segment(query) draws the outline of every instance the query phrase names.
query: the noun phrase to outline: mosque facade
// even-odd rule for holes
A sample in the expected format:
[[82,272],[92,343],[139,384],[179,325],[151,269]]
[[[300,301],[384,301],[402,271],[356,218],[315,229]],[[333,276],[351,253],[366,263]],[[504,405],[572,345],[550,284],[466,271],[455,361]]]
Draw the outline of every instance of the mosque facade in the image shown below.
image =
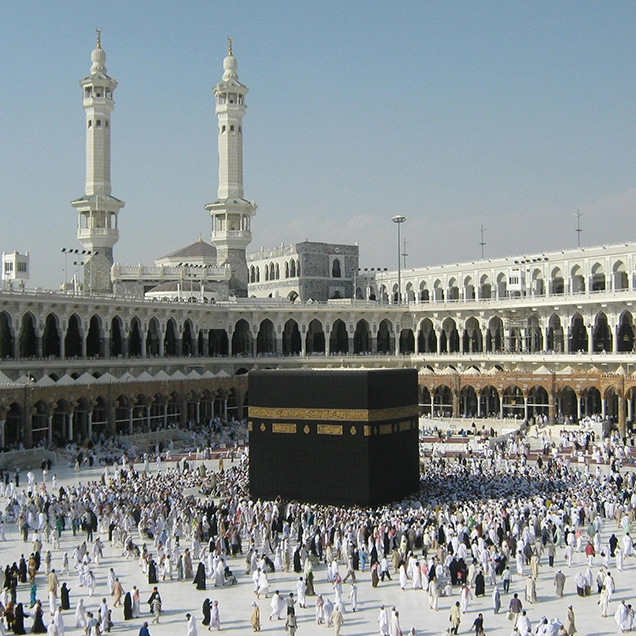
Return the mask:
[[243,137],[247,87],[240,83],[231,46],[223,63],[223,77],[213,90],[218,121],[219,183],[216,200],[204,206],[211,218],[210,242],[200,240],[156,260],[154,266],[117,264],[112,250],[119,237],[118,216],[125,203],[113,196],[110,178],[110,134],[116,81],[107,75],[105,54],[98,38],[89,75],[80,82],[86,118],[86,182],[84,195],[71,203],[78,215],[78,239],[85,249],[84,289],[77,293],[7,288],[0,291],[0,448],[80,441],[97,432],[109,435],[187,426],[187,422],[212,417],[243,417],[250,398],[246,372],[259,368],[417,368],[420,413],[465,418],[522,418],[541,415],[553,422],[596,414],[613,419],[622,431],[634,419],[636,404],[634,305],[636,301],[636,244],[628,243],[406,270],[401,273],[361,269],[358,246],[307,241],[248,254],[256,203],[245,198],[243,183]]

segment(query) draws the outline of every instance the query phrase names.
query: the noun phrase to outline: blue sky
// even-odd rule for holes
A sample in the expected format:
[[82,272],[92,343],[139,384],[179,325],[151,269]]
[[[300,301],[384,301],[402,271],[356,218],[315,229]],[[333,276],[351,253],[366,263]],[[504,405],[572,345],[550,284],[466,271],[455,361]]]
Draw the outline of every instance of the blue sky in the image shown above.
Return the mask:
[[485,225],[488,257],[576,247],[576,209],[582,211],[583,246],[636,240],[636,4],[632,2],[257,2],[37,2],[5,3],[0,28],[0,135],[1,250],[32,253],[32,286],[56,287],[62,279],[61,247],[76,247],[76,215],[69,202],[84,192],[84,117],[78,80],[88,74],[96,27],[101,27],[109,74],[119,82],[112,122],[112,193],[127,202],[120,214],[120,240],[114,251],[118,263],[148,263],[203,236],[209,241],[210,221],[203,206],[215,198],[217,186],[216,123],[211,88],[221,77],[228,35],[233,36],[240,80],[250,88],[245,127],[245,196],[258,202],[250,251],[306,239],[360,244],[362,266],[396,268],[395,213],[406,216],[408,267],[478,259],[479,227]]

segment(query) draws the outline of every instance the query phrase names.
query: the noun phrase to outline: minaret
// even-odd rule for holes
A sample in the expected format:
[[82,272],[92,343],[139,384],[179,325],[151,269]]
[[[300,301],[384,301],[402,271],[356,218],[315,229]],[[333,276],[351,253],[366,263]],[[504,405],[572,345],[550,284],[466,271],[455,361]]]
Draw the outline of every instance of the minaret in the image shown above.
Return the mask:
[[86,174],[85,195],[71,203],[78,213],[77,238],[87,251],[84,257],[84,287],[86,292],[108,293],[112,291],[110,272],[113,262],[113,246],[119,240],[118,221],[118,212],[126,204],[111,195],[110,113],[114,110],[113,92],[118,83],[106,74],[106,55],[101,46],[101,31],[97,29],[97,44],[91,55],[92,64],[89,75],[80,81],[83,98],[83,105],[86,115]]
[[255,202],[244,199],[243,176],[243,118],[246,109],[245,96],[249,89],[238,81],[237,62],[232,51],[232,38],[228,38],[228,54],[223,63],[224,73],[221,82],[214,87],[215,109],[218,119],[219,182],[217,200],[205,206],[212,218],[211,242],[217,248],[217,262],[219,266],[228,265],[231,269],[230,290],[238,296],[246,297],[247,293],[248,271],[245,252],[251,240],[251,220],[257,208]]

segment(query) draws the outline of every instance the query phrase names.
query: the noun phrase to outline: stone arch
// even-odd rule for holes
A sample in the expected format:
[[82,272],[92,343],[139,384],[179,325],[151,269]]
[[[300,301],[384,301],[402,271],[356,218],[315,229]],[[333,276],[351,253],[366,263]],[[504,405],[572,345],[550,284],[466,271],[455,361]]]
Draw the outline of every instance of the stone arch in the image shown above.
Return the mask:
[[119,357],[124,355],[123,322],[119,316],[115,315],[111,320],[110,327],[110,355],[113,357]]
[[480,392],[480,412],[483,417],[488,417],[493,418],[499,417],[501,410],[500,396],[498,391],[493,385],[486,385]]
[[161,330],[158,318],[154,316],[149,320],[146,336],[146,354],[149,356],[159,356],[161,352]]
[[442,329],[440,335],[440,351],[447,353],[458,353],[460,347],[459,336],[455,320],[448,316],[442,323]]
[[617,336],[616,348],[618,352],[630,352],[634,351],[634,326],[632,313],[626,310],[620,315]]
[[126,395],[119,395],[115,401],[115,429],[117,435],[127,435],[132,434],[132,411],[131,402]]
[[525,402],[522,390],[517,385],[510,385],[504,389],[502,400],[502,409],[504,417],[512,417],[516,419],[524,419],[525,415]]
[[282,351],[284,356],[296,356],[301,354],[302,350],[302,339],[297,321],[293,319],[288,319],[284,326],[282,338]]
[[369,323],[364,319],[360,319],[356,324],[353,340],[353,353],[357,355],[370,353],[372,352],[371,335]]
[[284,275],[286,279],[290,277],[290,272],[289,261],[285,261],[284,268]]
[[0,359],[14,358],[14,340],[12,328],[12,322],[10,316],[5,310],[0,313]]
[[408,282],[406,286],[405,293],[407,303],[408,302],[414,302],[416,299],[415,294],[414,287],[412,282]]
[[575,353],[579,351],[588,352],[588,333],[583,318],[580,313],[576,312],[572,318],[569,341],[569,353]]
[[232,352],[233,356],[252,356],[252,336],[249,323],[245,319],[241,318],[235,323],[232,339]]
[[480,279],[480,298],[485,299],[490,299],[492,296],[492,287],[489,276],[487,274],[483,274]]
[[606,278],[603,266],[602,264],[597,262],[592,266],[591,271],[591,281],[590,288],[592,292],[603,291],[606,289]]
[[463,282],[464,290],[464,300],[475,300],[475,286],[471,275],[465,277]]
[[475,390],[471,385],[463,386],[460,392],[460,417],[471,418],[475,417],[477,412],[477,395]]
[[104,353],[103,348],[103,340],[102,319],[98,314],[94,314],[90,319],[88,332],[86,338],[86,357],[103,357]]
[[433,410],[435,416],[449,417],[453,417],[453,393],[449,386],[445,385],[440,385],[435,388],[433,395]]
[[543,336],[538,316],[533,314],[528,318],[527,325],[526,350],[531,353],[535,353],[543,350]]
[[267,318],[262,320],[260,324],[256,342],[256,351],[258,355],[269,355],[276,354],[276,340],[274,324],[270,319]]
[[420,353],[437,353],[437,336],[431,319],[426,318],[421,321],[418,333],[418,348]]
[[[165,428],[167,413],[167,397],[160,393],[156,393],[149,401],[147,405],[147,421],[144,421],[141,428],[142,432],[161,430]],[[142,405],[142,402],[138,401],[138,405]],[[135,425],[135,431],[137,431],[137,427]]]
[[483,342],[481,328],[479,321],[474,317],[467,318],[462,339],[462,349],[463,353],[479,353],[483,351]]
[[415,339],[413,331],[411,328],[404,328],[400,330],[399,345],[399,350],[400,354],[407,355],[413,354],[415,351]]
[[561,322],[561,318],[557,313],[551,315],[548,322],[547,337],[547,348],[549,351],[562,352],[564,351],[564,331]]
[[106,401],[103,397],[98,396],[95,400],[92,411],[91,421],[92,437],[98,440],[101,435],[105,435],[106,433],[108,421],[108,413]]
[[348,334],[346,326],[342,319],[336,319],[332,325],[330,335],[330,350],[331,354],[346,354],[349,352],[348,339]]
[[229,340],[227,332],[225,329],[210,329],[208,332],[208,356],[212,357],[225,356],[229,355]]
[[612,335],[606,314],[603,312],[599,312],[596,316],[594,326],[592,330],[593,352],[597,353],[608,352],[612,352]]
[[64,350],[66,358],[78,358],[82,357],[82,344],[81,323],[78,315],[74,313],[69,317],[66,334],[64,340]]
[[31,414],[31,422],[32,444],[35,447],[47,444],[49,440],[49,406],[44,401],[40,400],[33,406]]
[[166,410],[165,425],[174,428],[179,428],[181,424],[181,397],[175,390],[167,397],[166,406]]
[[434,300],[443,302],[445,298],[444,295],[444,291],[441,280],[437,279],[434,283],[433,288]]
[[528,416],[542,415],[547,416],[549,413],[549,398],[547,390],[541,386],[533,386],[528,393],[527,404]]
[[504,337],[503,322],[499,316],[493,316],[488,322],[488,328],[486,331],[486,351],[489,353],[495,353],[503,349],[504,341]]
[[276,263],[275,266],[275,279],[278,280],[280,279],[280,270],[279,263]]
[[578,399],[574,390],[568,386],[564,386],[557,394],[557,402],[556,406],[557,414],[563,422],[574,421],[578,420],[578,412],[577,405]]
[[142,355],[142,332],[140,319],[136,316],[134,316],[131,321],[129,336],[128,348],[129,356],[132,357],[138,357]]
[[173,318],[169,318],[167,322],[164,337],[164,356],[169,357],[173,357],[178,355],[178,334],[176,322]]
[[332,278],[341,278],[342,276],[342,269],[340,260],[337,258],[335,258],[332,263],[332,270],[331,272]]
[[629,288],[629,283],[628,276],[625,265],[620,259],[614,263],[612,268],[613,276],[613,286],[615,290],[625,290]]
[[497,288],[497,298],[505,298],[507,295],[507,274],[504,272],[500,272],[497,276],[496,280]]
[[51,424],[51,438],[54,445],[59,447],[63,447],[74,441],[74,437],[72,429],[71,405],[64,399],[60,399],[53,408]]
[[556,267],[551,270],[550,287],[550,293],[553,295],[560,295],[564,294],[565,288],[563,275],[562,271],[560,267]]
[[61,340],[59,326],[59,319],[56,314],[50,313],[46,316],[44,332],[42,338],[42,353],[43,357],[52,357],[57,358],[61,357]]
[[419,405],[420,413],[424,415],[433,416],[432,408],[433,410],[433,404],[431,392],[427,386],[421,385],[419,393]]
[[294,259],[291,259],[289,265],[290,277],[296,277],[296,263]]
[[393,324],[387,319],[383,319],[378,326],[377,341],[377,352],[380,354],[390,354],[394,351],[393,336]]
[[197,354],[198,347],[199,346],[195,347],[194,335],[194,328],[190,319],[186,319],[183,325],[182,346],[182,356],[189,357]]
[[532,273],[532,283],[533,287],[532,290],[535,296],[544,296],[546,292],[546,288],[542,270],[538,268],[535,268]]
[[580,265],[576,264],[571,268],[571,293],[583,293],[586,291],[585,278],[583,270]]
[[589,416],[588,417],[601,414],[602,410],[601,397],[600,391],[597,387],[591,386],[593,387],[588,387],[581,392],[580,400],[581,402],[581,417]]
[[605,404],[605,417],[611,421],[612,423],[616,423],[618,420],[618,408],[619,410],[618,396],[614,387],[610,386],[605,391],[603,396]]
[[306,340],[306,350],[308,355],[323,354],[325,353],[325,336],[324,327],[321,321],[317,318],[310,321],[307,329]]
[[429,302],[430,300],[430,295],[428,287],[428,286],[425,280],[420,283],[419,292],[419,298],[421,302]]
[[26,312],[22,317],[19,338],[19,356],[23,358],[29,358],[38,356],[37,345],[37,335],[35,327],[36,323],[35,318],[31,312]]
[[453,277],[449,280],[448,287],[448,300],[450,301],[455,300],[459,300],[459,288],[457,280]]
[[91,437],[91,433],[89,423],[89,419],[91,411],[91,403],[85,398],[79,398],[72,414],[71,421],[71,431],[72,435],[71,440],[81,445]]
[[16,449],[20,442],[24,442],[24,415],[22,406],[16,402],[12,402],[9,406],[5,420],[4,445],[4,449]]

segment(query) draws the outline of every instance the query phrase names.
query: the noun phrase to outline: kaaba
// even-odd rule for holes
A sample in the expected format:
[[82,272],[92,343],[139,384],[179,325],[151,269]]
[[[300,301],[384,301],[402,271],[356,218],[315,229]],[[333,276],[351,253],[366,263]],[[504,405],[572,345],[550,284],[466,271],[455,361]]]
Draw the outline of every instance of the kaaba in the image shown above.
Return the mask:
[[273,500],[280,496],[283,500],[331,505],[375,507],[401,499],[419,488],[417,371],[413,369],[380,369],[364,370],[338,369],[332,370],[258,370],[249,372],[249,457],[250,494],[253,499]]

